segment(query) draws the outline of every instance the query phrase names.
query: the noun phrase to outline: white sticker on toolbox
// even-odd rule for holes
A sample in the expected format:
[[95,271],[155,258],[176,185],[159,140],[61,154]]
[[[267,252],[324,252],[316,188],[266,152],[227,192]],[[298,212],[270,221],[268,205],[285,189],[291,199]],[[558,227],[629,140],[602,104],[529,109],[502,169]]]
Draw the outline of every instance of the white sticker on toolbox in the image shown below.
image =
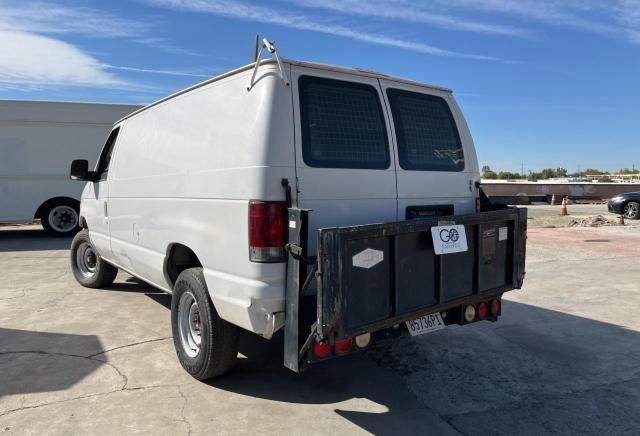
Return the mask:
[[376,265],[380,263],[384,260],[384,255],[383,251],[368,248],[353,256],[352,261],[353,266],[362,268],[369,269]]
[[289,223],[289,228],[295,229],[296,227],[296,221],[294,220],[290,220]]
[[434,246],[434,250],[437,255],[462,252],[466,252],[468,249],[465,229],[464,225],[450,225],[446,226],[435,226],[431,228],[431,232]]
[[507,240],[508,238],[508,228],[506,227],[500,227],[499,230],[499,241]]

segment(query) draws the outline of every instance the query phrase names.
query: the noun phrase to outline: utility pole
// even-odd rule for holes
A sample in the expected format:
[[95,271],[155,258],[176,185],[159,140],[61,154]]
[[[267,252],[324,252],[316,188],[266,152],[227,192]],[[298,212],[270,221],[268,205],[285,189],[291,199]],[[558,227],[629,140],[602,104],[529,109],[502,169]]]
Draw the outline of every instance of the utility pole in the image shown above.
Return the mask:
[[519,174],[524,175],[524,162],[521,162],[521,173]]

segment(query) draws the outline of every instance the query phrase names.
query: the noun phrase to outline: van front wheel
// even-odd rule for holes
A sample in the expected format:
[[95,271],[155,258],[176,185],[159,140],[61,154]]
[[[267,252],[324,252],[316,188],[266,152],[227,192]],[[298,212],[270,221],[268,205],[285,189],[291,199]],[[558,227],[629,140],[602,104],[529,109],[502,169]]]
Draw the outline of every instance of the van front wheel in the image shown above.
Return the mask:
[[101,258],[91,243],[87,230],[81,230],[72,240],[70,252],[70,261],[73,274],[78,283],[85,287],[92,288],[102,288],[111,284],[115,279],[119,270],[105,261]]
[[237,327],[220,318],[211,301],[201,268],[191,268],[183,271],[178,277],[174,286],[171,308],[171,317],[173,340],[178,358],[182,366],[190,375],[199,380],[205,380],[222,375],[232,369],[237,359],[239,331]]

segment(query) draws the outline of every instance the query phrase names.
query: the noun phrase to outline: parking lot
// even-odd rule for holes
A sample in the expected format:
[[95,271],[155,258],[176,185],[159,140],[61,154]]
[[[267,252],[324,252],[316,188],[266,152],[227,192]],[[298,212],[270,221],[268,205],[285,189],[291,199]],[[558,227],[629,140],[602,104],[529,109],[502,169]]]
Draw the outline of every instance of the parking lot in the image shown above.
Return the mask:
[[[485,322],[376,346],[373,350],[321,364],[299,376],[282,367],[282,338],[269,341],[247,335],[242,340],[240,364],[229,376],[206,383],[195,381],[182,370],[175,355],[170,330],[170,297],[121,273],[108,291],[80,288],[71,275],[68,259],[69,239],[47,238],[37,226],[1,227],[0,237],[0,433],[5,434],[242,434],[465,434],[639,434],[640,417],[640,225],[582,228],[547,227],[542,218],[556,216],[555,208],[531,208],[525,287],[506,296],[500,323]],[[604,213],[606,206],[570,206],[570,213]]]

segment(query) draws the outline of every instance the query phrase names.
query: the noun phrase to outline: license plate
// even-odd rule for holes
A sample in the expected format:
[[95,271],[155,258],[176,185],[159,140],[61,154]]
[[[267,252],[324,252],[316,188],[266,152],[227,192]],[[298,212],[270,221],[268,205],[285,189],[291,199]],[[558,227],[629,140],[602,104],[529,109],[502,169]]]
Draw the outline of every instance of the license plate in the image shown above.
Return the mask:
[[407,327],[412,337],[433,332],[439,330],[444,329],[445,325],[440,314],[441,313],[434,313],[406,322]]

